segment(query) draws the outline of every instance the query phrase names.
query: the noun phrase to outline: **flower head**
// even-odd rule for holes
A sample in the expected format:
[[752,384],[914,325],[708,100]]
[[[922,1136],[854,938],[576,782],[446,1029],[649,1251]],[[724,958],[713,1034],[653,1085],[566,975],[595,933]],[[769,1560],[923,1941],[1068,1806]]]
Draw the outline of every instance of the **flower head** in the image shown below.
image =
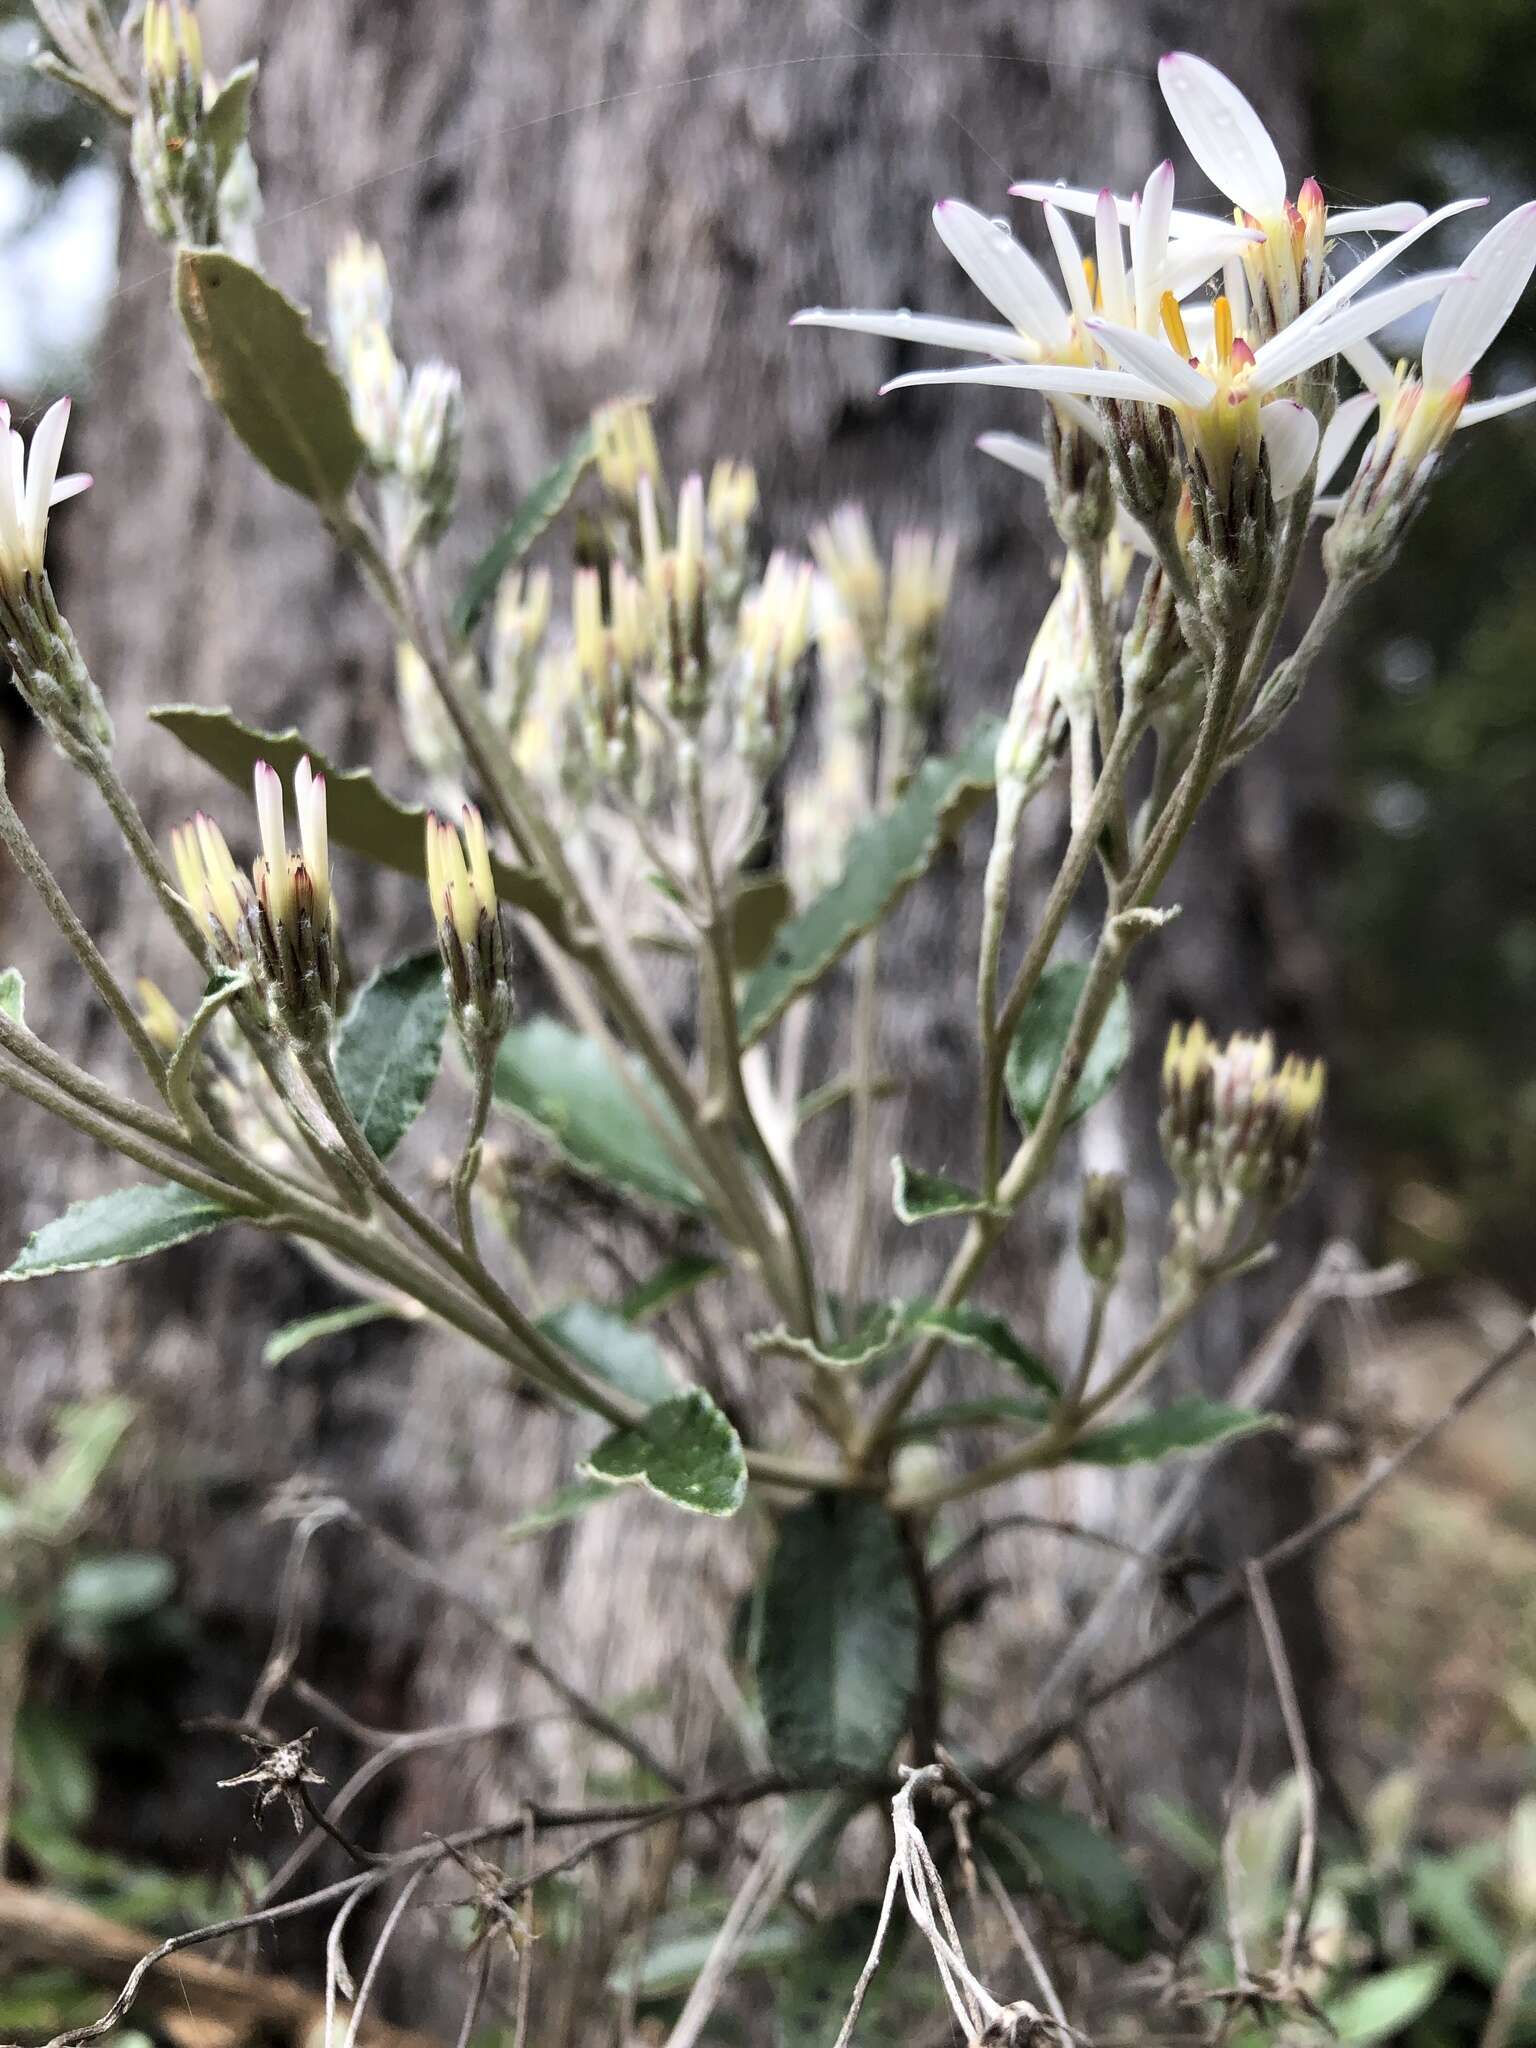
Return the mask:
[[34,584],[43,574],[49,509],[89,487],[92,480],[87,474],[57,475],[72,402],[63,397],[47,409],[34,431],[29,454],[20,434],[12,425],[9,406],[0,401],[0,429],[6,436],[6,458],[0,466],[0,595],[23,595],[29,578]]
[[401,408],[394,461],[401,476],[412,486],[420,506],[419,531],[425,539],[437,539],[447,528],[457,496],[464,426],[463,384],[458,369],[433,359],[413,369]]
[[505,937],[483,818],[474,806],[466,803],[462,812],[463,832],[431,811],[426,820],[426,859],[429,897],[436,922],[438,942],[458,1025],[473,1060],[493,1050],[504,1034],[512,1010]]
[[266,762],[257,762],[253,784],[262,852],[251,869],[259,913],[252,921],[257,941],[257,964],[277,1006],[292,1020],[331,1009],[339,981],[336,910],[331,888],[324,778],[314,774],[307,756],[300,760],[292,781],[302,850],[290,854],[286,843],[282,786],[278,773]]
[[1298,1191],[1314,1151],[1325,1088],[1325,1069],[1320,1059],[1308,1063],[1291,1054],[1277,1065],[1272,1037],[1234,1034],[1223,1047],[1197,1021],[1186,1030],[1176,1025],[1170,1033],[1163,1064],[1161,1133],[1165,1152],[1181,1185],[1217,1194],[1229,1204],[1251,1197],[1269,1214],[1288,1203]]
[[798,561],[780,549],[770,557],[761,584],[742,603],[738,619],[736,661],[738,672],[736,739],[741,756],[756,773],[765,774],[778,764],[788,743],[797,671],[809,644],[814,573],[810,562]]
[[626,507],[633,508],[637,503],[640,480],[647,477],[656,490],[663,485],[661,463],[648,403],[639,397],[613,401],[593,414],[597,467],[605,488]]
[[235,863],[218,824],[201,811],[171,834],[173,860],[182,896],[203,925],[214,959],[223,966],[237,966],[246,957],[250,942],[249,920],[254,902],[248,882]]
[[328,331],[339,361],[347,363],[354,337],[375,325],[388,334],[392,315],[392,295],[386,258],[379,244],[366,240],[356,231],[350,231],[328,262],[326,275]]

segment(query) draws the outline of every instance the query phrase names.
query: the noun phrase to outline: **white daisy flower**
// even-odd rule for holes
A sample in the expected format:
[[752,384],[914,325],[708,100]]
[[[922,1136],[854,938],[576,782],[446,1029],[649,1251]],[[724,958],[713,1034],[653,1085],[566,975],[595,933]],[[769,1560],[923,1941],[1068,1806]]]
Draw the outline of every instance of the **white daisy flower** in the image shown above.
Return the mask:
[[1406,482],[1437,457],[1452,432],[1506,415],[1536,403],[1536,386],[1468,404],[1472,371],[1506,325],[1536,269],[1536,200],[1515,208],[1480,240],[1464,262],[1469,285],[1444,299],[1428,323],[1417,376],[1406,362],[1394,366],[1363,336],[1342,351],[1365,385],[1364,404],[1380,407],[1382,426],[1360,469],[1391,467],[1394,480]]
[[[1366,209],[1328,209],[1315,178],[1303,181],[1293,204],[1286,168],[1264,123],[1239,89],[1210,63],[1188,52],[1172,52],[1160,60],[1159,78],[1165,101],[1195,162],[1234,205],[1239,223],[1258,232],[1228,254],[1225,285],[1240,324],[1268,337],[1293,320],[1322,293],[1328,240],[1347,233],[1423,231],[1431,222],[1418,202],[1396,202]],[[1099,202],[1097,193],[1027,179],[1010,187],[1015,194],[1050,202],[1067,210],[1092,213]],[[1175,212],[1169,225],[1176,244],[1209,236],[1225,225],[1214,216],[1182,208]],[[1129,224],[1131,204],[1120,200],[1121,218]]]
[[20,434],[12,426],[9,406],[0,401],[0,429],[8,441],[8,460],[0,464],[0,584],[9,589],[20,588],[27,577],[38,578],[42,575],[49,508],[88,488],[92,479],[86,474],[57,475],[62,448],[72,402],[65,397],[47,409],[32,436],[30,457]]

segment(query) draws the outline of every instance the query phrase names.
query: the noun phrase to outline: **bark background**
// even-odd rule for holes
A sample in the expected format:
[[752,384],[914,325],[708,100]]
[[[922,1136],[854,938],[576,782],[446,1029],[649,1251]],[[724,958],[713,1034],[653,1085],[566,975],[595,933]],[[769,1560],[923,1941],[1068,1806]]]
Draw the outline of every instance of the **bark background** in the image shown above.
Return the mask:
[[[730,452],[757,463],[772,537],[791,542],[845,494],[865,497],[883,534],[913,515],[953,523],[963,538],[943,722],[949,738],[1006,699],[1039,615],[1050,537],[1042,504],[971,447],[985,427],[1033,429],[1032,400],[995,391],[873,396],[903,355],[895,343],[787,331],[787,314],[810,302],[982,310],[929,227],[932,200],[950,191],[1004,211],[1008,179],[1031,173],[1134,185],[1169,144],[1153,74],[1161,49],[1190,44],[1232,72],[1262,106],[1297,181],[1305,172],[1290,5],[1203,6],[1194,0],[990,0],[755,7],[745,1],[357,0],[285,9],[232,0],[204,11],[212,62],[261,56],[255,139],[265,183],[264,261],[285,289],[315,299],[326,253],[353,222],[383,242],[394,267],[401,352],[461,364],[474,417],[457,548],[467,561],[595,400],[619,390],[649,390],[675,471]],[[708,1529],[637,1500],[506,1556],[495,1529],[567,1473],[580,1432],[512,1397],[456,1343],[371,1329],[274,1374],[258,1358],[273,1325],[333,1297],[298,1258],[240,1231],[121,1272],[38,1283],[5,1295],[4,1433],[35,1438],[58,1399],[113,1384],[134,1394],[147,1419],[123,1516],[128,1534],[174,1553],[201,1645],[167,1680],[176,1714],[239,1711],[264,1652],[285,1536],[258,1517],[270,1488],[297,1470],[316,1474],[521,1616],[557,1658],[606,1699],[657,1688],[646,1731],[695,1766],[720,1715],[709,1658],[763,1531]],[[298,723],[337,759],[371,759],[401,785],[387,630],[300,502],[263,477],[204,402],[173,324],[163,254],[134,223],[76,453],[98,484],[57,523],[58,586],[117,720],[123,768],[160,834],[195,802],[216,803],[238,845],[247,836],[240,801],[145,724],[144,707],[169,698],[228,703],[263,725]],[[1139,1285],[1122,1291],[1120,1325],[1144,1308],[1167,1194],[1151,1138],[1153,1079],[1167,1015],[1199,1011],[1217,1028],[1270,1025],[1298,1047],[1327,1050],[1324,966],[1308,933],[1328,819],[1328,715],[1316,690],[1306,713],[1221,796],[1174,877],[1181,921],[1139,959],[1137,1068],[1083,1140],[1096,1166],[1123,1160],[1134,1176]],[[320,1538],[303,1667],[365,1721],[392,1726],[546,1704],[449,1611],[413,1597],[344,1538]],[[982,834],[909,902],[888,945],[887,1064],[907,1086],[887,1136],[916,1161],[963,1170],[952,1135],[973,1124],[972,998]],[[157,971],[185,1004],[192,977],[170,958],[102,819],[43,745],[4,728],[16,798],[120,972]],[[1246,1660],[1226,1635],[1138,1700],[1110,1761],[1115,1781],[1208,1799],[1234,1751]],[[992,1561],[1016,1580],[966,1646],[969,1725],[1017,1725],[1041,1625],[1070,1609],[1082,1561],[1015,1547]],[[211,1784],[228,1752],[183,1738],[163,1767],[120,1787],[114,1812],[140,1854],[217,1861],[250,1824]],[[0,954],[26,969],[30,1020],[100,1072],[123,1069],[106,1021],[9,875],[0,879]],[[989,1297],[1037,1334],[1070,1342],[1084,1306],[1069,1256],[1074,1202],[1069,1175],[994,1263]],[[102,1158],[10,1102],[0,1236],[5,1246],[104,1179]],[[1305,1483],[1276,1451],[1232,1454],[1198,1539],[1217,1556],[1239,1555],[1305,1509]],[[1181,1371],[1225,1387],[1255,1326],[1295,1278],[1320,1227],[1322,1198],[1287,1231],[1284,1269],[1207,1317]],[[421,1760],[371,1818],[405,1838],[485,1808],[489,1768]],[[360,967],[425,938],[424,905],[344,856],[344,907]],[[892,1293],[931,1284],[949,1235],[884,1230],[879,1282]],[[563,1736],[539,1732],[501,1756],[502,1790],[574,1770]],[[1287,1619],[1305,1686],[1322,1677],[1322,1647],[1305,1587],[1290,1586]],[[430,1971],[392,2017],[442,2017]],[[1042,876],[1060,819],[1034,813]],[[1348,1178],[1333,1162],[1325,1200],[1337,1209]],[[824,1164],[845,1156],[843,1133],[826,1132]],[[846,1031],[846,1004],[833,1000],[824,1030]],[[1073,1510],[1113,1511],[1091,1488]]]

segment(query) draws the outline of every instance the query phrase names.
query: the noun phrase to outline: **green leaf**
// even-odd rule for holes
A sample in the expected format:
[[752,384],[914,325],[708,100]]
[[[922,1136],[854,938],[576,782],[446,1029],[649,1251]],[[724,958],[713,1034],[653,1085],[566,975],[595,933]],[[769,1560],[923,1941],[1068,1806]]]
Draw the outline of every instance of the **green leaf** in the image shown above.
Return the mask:
[[[648,1931],[645,1947],[636,1958],[619,1962],[608,1975],[607,1988],[616,1995],[648,2002],[673,1997],[688,1990],[697,1978],[715,1942],[726,1909],[724,1903],[715,1908],[685,1908],[659,1916]],[[795,1952],[804,1938],[804,1929],[793,1916],[784,1913],[767,1916],[734,1954],[733,1969],[740,1972],[775,1967]]]
[[221,249],[179,249],[175,262],[175,301],[210,397],[246,446],[278,481],[329,510],[340,506],[363,460],[364,448],[355,428],[347,392],[301,310],[260,274]]
[[1011,1891],[1039,1885],[1060,1900],[1073,1917],[1094,1932],[1107,1947],[1127,1961],[1139,1961],[1148,1951],[1153,1934],[1141,1885],[1115,1845],[1085,1821],[1048,1802],[1023,1795],[996,1798],[979,1819],[979,1838]]
[[957,1428],[970,1427],[978,1428],[991,1427],[1036,1428],[1048,1419],[1049,1409],[1043,1401],[1021,1396],[992,1396],[941,1404],[904,1417],[896,1433],[898,1442],[921,1441]]
[[1061,1394],[1060,1384],[1051,1367],[1017,1338],[1006,1320],[994,1312],[970,1305],[945,1308],[917,1304],[909,1314],[913,1328],[943,1334],[949,1341],[968,1348],[979,1349],[1010,1368],[1031,1385],[1053,1398]]
[[[700,1212],[704,1206],[700,1192],[673,1162],[601,1045],[551,1018],[538,1016],[508,1032],[497,1058],[494,1095],[498,1104],[536,1126],[577,1167],[593,1177],[673,1207]],[[654,1083],[636,1065],[634,1071],[663,1128],[683,1136],[674,1114]]]
[[166,1557],[152,1553],[125,1552],[100,1558],[79,1560],[69,1567],[57,1589],[54,1602],[56,1619],[63,1627],[80,1632],[93,1632],[152,1613],[168,1601],[175,1582],[175,1569]]
[[15,1763],[18,1782],[31,1819],[67,1830],[77,1829],[90,1818],[96,1799],[96,1778],[86,1749],[55,1712],[40,1701],[28,1701],[22,1705],[15,1730]]
[[68,1528],[84,1510],[136,1415],[132,1404],[120,1397],[110,1396],[65,1406],[54,1421],[56,1443],[37,1478],[28,1486],[24,1503],[25,1521],[34,1530],[56,1534]]
[[857,1371],[883,1357],[908,1340],[910,1330],[906,1312],[900,1303],[880,1304],[862,1319],[859,1327],[850,1338],[822,1345],[809,1337],[789,1331],[784,1325],[755,1335],[749,1340],[753,1349],[763,1354],[795,1356],[826,1369]]
[[[228,709],[174,704],[154,707],[148,716],[235,786],[248,793],[256,762],[266,760],[289,782],[299,761],[307,755],[315,772],[325,777],[330,840],[395,872],[425,880],[425,809],[403,803],[379,789],[369,770],[339,770],[295,729],[272,733],[242,722]],[[562,942],[568,931],[563,908],[555,892],[539,879],[493,855],[492,866],[501,900],[540,922]]]
[[1448,1966],[1443,1958],[1428,1955],[1353,1985],[1326,2003],[1325,2012],[1336,2039],[1347,2048],[1374,2048],[1374,2044],[1400,2035],[1433,2004],[1445,1981]]
[[214,153],[217,177],[220,183],[228,173],[238,152],[248,137],[252,96],[259,72],[259,64],[250,59],[233,70],[203,111],[203,132]]
[[438,1073],[448,1009],[440,957],[435,949],[410,956],[374,974],[359,992],[335,1038],[335,1069],[341,1092],[376,1156],[386,1159],[412,1125],[426,1103]]
[[916,1603],[897,1525],[888,1511],[874,1500],[851,1494],[825,1494],[784,1516],[764,1583],[756,1672],[774,1767],[810,1778],[882,1769],[906,1725],[917,1682],[918,1626]]
[[662,1265],[656,1272],[629,1292],[621,1302],[619,1312],[628,1323],[641,1322],[726,1270],[723,1261],[700,1254],[681,1254]]
[[588,465],[596,458],[596,438],[590,421],[575,436],[557,463],[533,485],[495,540],[471,570],[454,614],[454,627],[460,635],[470,634],[492,601],[503,574],[520,559],[565,506]]
[[[863,1900],[802,1931],[798,1946],[784,1957],[774,1979],[779,2048],[823,2048],[836,2037],[873,1943],[879,1920],[879,1906]],[[882,2008],[893,1997],[891,1948],[887,1949],[883,1966],[869,1985],[861,2012],[859,2039],[871,2042],[900,2040],[911,2037],[882,2029]],[[898,1937],[892,1929],[891,1947]]]
[[794,910],[793,892],[782,874],[745,875],[739,882],[733,909],[733,951],[735,967],[744,974],[759,966],[766,957],[777,932]]
[[544,1502],[526,1511],[508,1524],[502,1533],[509,1545],[523,1542],[584,1515],[590,1508],[618,1498],[618,1489],[603,1481],[587,1479],[573,1482],[559,1489]]
[[1203,1449],[1260,1432],[1286,1428],[1285,1419],[1277,1414],[1240,1408],[1196,1394],[1183,1397],[1158,1410],[1086,1432],[1073,1445],[1068,1455],[1073,1462],[1119,1466],[1155,1461],[1175,1453]]
[[863,934],[879,923],[931,864],[946,838],[994,781],[998,722],[986,719],[977,727],[958,756],[933,758],[920,766],[904,794],[890,810],[865,822],[852,837],[841,878],[778,930],[766,958],[749,978],[740,1001],[740,1031],[744,1046],[760,1039],[795,998],[813,985]]
[[[1062,963],[1047,970],[1025,1009],[1006,1057],[1004,1080],[1009,1101],[1021,1129],[1027,1132],[1039,1121],[1061,1060],[1088,970],[1080,963]],[[1124,1066],[1131,1050],[1131,1007],[1128,993],[1123,984],[1116,990],[1094,1042],[1088,1051],[1069,1107],[1068,1122],[1080,1117],[1109,1090]]]
[[893,1204],[898,1221],[909,1225],[941,1218],[988,1214],[991,1206],[976,1192],[949,1178],[917,1169],[898,1155],[892,1158]]
[[24,1026],[24,980],[20,970],[13,967],[0,970],[0,1010],[16,1024]]
[[273,1331],[264,1344],[261,1356],[263,1365],[278,1366],[312,1343],[388,1318],[399,1318],[400,1310],[389,1304],[376,1301],[361,1301],[292,1321]]
[[540,1329],[594,1375],[649,1408],[668,1401],[681,1391],[653,1337],[636,1327],[623,1315],[586,1301],[574,1301],[539,1318]]
[[1480,1882],[1498,1862],[1498,1847],[1485,1843],[1450,1856],[1419,1855],[1409,1865],[1409,1903],[1414,1914],[1425,1922],[1461,1964],[1492,1987],[1503,1977],[1506,1961],[1505,1948],[1499,1932],[1480,1900]]
[[113,1265],[143,1257],[210,1232],[231,1219],[233,1213],[217,1202],[172,1183],[136,1185],[75,1203],[65,1213],[34,1232],[0,1282],[22,1280]]
[[608,1437],[586,1460],[581,1470],[596,1479],[615,1484],[638,1483],[687,1511],[723,1518],[735,1515],[745,1499],[747,1487],[746,1457],[736,1430],[704,1389],[694,1388],[658,1404],[635,1424]]

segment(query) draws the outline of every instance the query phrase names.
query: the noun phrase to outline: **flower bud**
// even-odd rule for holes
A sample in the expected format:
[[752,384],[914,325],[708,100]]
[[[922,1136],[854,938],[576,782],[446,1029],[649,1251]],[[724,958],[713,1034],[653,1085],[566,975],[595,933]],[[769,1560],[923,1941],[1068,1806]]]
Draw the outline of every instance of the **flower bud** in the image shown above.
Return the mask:
[[211,244],[218,236],[218,154],[205,130],[206,75],[200,32],[195,12],[187,0],[147,0],[142,21],[142,59],[145,98],[132,124],[130,160],[146,218],[157,235],[198,245]]
[[882,655],[886,623],[884,571],[864,507],[851,503],[840,507],[810,533],[810,545],[814,561],[857,631],[869,666],[876,667]]
[[921,720],[930,708],[935,686],[939,627],[951,593],[957,550],[956,539],[913,529],[898,533],[893,544],[886,640],[884,681],[887,701],[902,706],[913,723]]
[[726,460],[716,463],[710,475],[707,502],[707,525],[710,547],[710,570],[715,600],[721,611],[733,612],[740,599],[748,571],[751,524],[759,502],[758,480],[751,466]]
[[1117,496],[1127,513],[1142,526],[1155,533],[1174,515],[1184,483],[1177,434],[1169,413],[1161,406],[1134,401],[1101,400],[1099,408],[1107,429],[1106,443]]
[[1099,1286],[1109,1286],[1118,1272],[1126,1245],[1126,1219],[1123,1175],[1108,1173],[1087,1175],[1081,1191],[1078,1232],[1079,1255],[1086,1274]]
[[632,785],[639,763],[636,699],[637,666],[645,650],[647,631],[640,585],[617,561],[610,571],[610,622],[604,624],[600,573],[595,569],[578,569],[573,582],[572,618],[576,669],[580,684],[587,750],[599,777],[626,788]]
[[429,897],[436,921],[438,943],[457,1026],[472,1064],[491,1059],[510,1022],[512,1003],[507,948],[483,820],[475,806],[463,806],[463,838],[456,826],[429,812],[426,825],[426,855]]
[[552,613],[552,583],[548,569],[525,570],[514,566],[502,576],[496,594],[491,635],[489,705],[493,718],[508,731],[516,728],[524,713],[534,685],[540,652]]
[[648,477],[640,480],[639,519],[645,592],[654,639],[653,656],[665,683],[667,709],[686,729],[696,732],[708,705],[711,664],[706,597],[706,518],[703,479],[695,473],[686,480],[679,495],[675,546],[664,548],[654,493]]
[[637,507],[641,478],[647,478],[658,495],[665,486],[648,402],[637,397],[614,401],[593,413],[597,468],[605,488],[628,511]]
[[851,835],[870,808],[868,753],[861,734],[834,721],[824,735],[816,771],[796,780],[784,798],[784,869],[797,899],[806,902],[833,884],[843,871]]
[[1182,1195],[1175,1211],[1175,1261],[1189,1267],[1218,1261],[1236,1235],[1239,1218],[1249,1206],[1262,1224],[1278,1213],[1299,1191],[1314,1154],[1325,1086],[1324,1063],[1288,1056],[1277,1068],[1272,1038],[1236,1034],[1220,1047],[1197,1021],[1186,1030],[1176,1025],[1170,1034],[1162,1070],[1160,1140]]
[[385,327],[377,321],[352,333],[344,372],[356,429],[376,470],[389,470],[395,463],[408,387],[407,371],[397,358]]
[[428,666],[413,644],[403,641],[397,644],[395,678],[404,736],[412,756],[435,790],[461,788],[466,765],[464,747]]
[[374,326],[388,334],[392,315],[392,295],[386,259],[380,246],[351,231],[327,265],[327,326],[337,360],[344,365],[349,361],[353,340]]
[[418,502],[416,534],[429,544],[440,538],[451,520],[459,485],[464,421],[462,382],[458,370],[440,361],[428,361],[412,371],[404,402],[394,454],[397,471],[412,488]]
[[1046,484],[1047,505],[1058,533],[1069,548],[1097,548],[1113,528],[1115,504],[1108,458],[1104,446],[1077,420],[1049,404],[1044,409],[1045,442],[1050,461]]
[[146,977],[139,977],[136,986],[139,1002],[139,1018],[149,1039],[157,1049],[168,1056],[174,1053],[180,1043],[185,1027],[184,1021],[174,1006],[155,982]]
[[257,905],[246,921],[254,939],[255,966],[277,1020],[302,1035],[328,1030],[340,981],[336,908],[331,891],[324,777],[315,775],[306,756],[294,772],[294,793],[302,851],[292,855],[286,845],[281,779],[267,762],[258,762],[255,772],[255,797],[262,852],[251,869]]
[[736,746],[742,758],[756,775],[766,777],[780,762],[789,742],[797,672],[808,645],[813,574],[811,566],[777,550],[769,561],[761,585],[743,602],[738,619]]
[[251,955],[252,937],[248,927],[254,904],[249,884],[235,863],[218,824],[201,812],[171,834],[172,855],[181,893],[203,929],[209,948],[209,965],[236,968]]

